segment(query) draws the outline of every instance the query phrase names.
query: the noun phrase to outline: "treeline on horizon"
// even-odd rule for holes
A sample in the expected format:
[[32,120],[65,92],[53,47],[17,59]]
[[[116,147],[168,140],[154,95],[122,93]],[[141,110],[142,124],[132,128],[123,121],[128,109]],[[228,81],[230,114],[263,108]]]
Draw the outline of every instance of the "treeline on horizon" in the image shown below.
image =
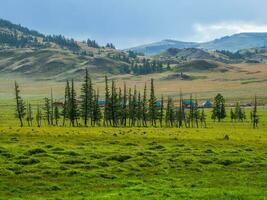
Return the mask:
[[[103,108],[101,108],[99,95],[99,91],[95,89],[87,70],[84,79],[81,89],[81,94],[79,98],[77,97],[74,80],[66,82],[64,101],[60,107],[54,100],[52,90],[50,98],[45,98],[43,105],[37,105],[35,115],[33,113],[32,105],[28,102],[27,105],[21,96],[18,84],[15,81],[16,116],[19,120],[21,128],[26,118],[28,126],[33,126],[33,120],[39,128],[43,125],[50,126],[68,126],[77,127],[84,126],[129,127],[169,127],[204,128],[207,126],[206,121],[206,116],[204,107],[200,108],[198,104],[198,99],[190,96],[189,105],[185,106],[182,92],[180,92],[179,104],[178,108],[174,105],[174,101],[172,97],[164,98],[163,94],[159,100],[155,94],[154,81],[152,78],[150,82],[150,91],[148,96],[148,89],[146,83],[143,91],[137,91],[136,87],[128,89],[125,82],[123,88],[117,87],[114,80],[111,81],[111,87],[107,77],[105,77],[105,98]],[[217,94],[214,100],[211,118],[215,121],[221,122],[226,117],[225,100],[221,94]],[[230,115],[232,122],[246,120],[246,115],[245,110],[237,103],[234,110],[231,108]],[[250,118],[254,128],[256,128],[259,122],[259,117],[257,114],[257,100],[255,96],[253,109],[250,114]]]

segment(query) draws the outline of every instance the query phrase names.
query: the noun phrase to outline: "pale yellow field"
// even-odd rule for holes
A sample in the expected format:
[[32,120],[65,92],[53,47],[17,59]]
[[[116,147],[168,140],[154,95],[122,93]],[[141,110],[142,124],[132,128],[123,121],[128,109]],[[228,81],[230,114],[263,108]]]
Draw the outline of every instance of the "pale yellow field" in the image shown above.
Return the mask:
[[[116,80],[118,86],[122,86],[125,81],[128,87],[133,87],[136,85],[138,89],[142,89],[146,82],[149,88],[149,82],[150,78],[154,78],[156,91],[158,95],[164,94],[165,96],[170,95],[176,97],[178,97],[181,88],[186,97],[189,97],[189,93],[197,94],[198,98],[203,99],[207,99],[212,98],[219,92],[225,96],[227,100],[232,101],[239,100],[250,101],[252,97],[256,94],[260,101],[264,102],[267,98],[267,64],[237,64],[235,65],[231,65],[229,71],[224,73],[220,72],[193,72],[185,73],[188,75],[201,78],[193,80],[179,80],[181,79],[164,80],[164,77],[167,77],[170,72],[140,76],[124,75],[114,76],[110,76],[110,78]],[[23,95],[27,98],[38,98],[50,95],[50,89],[53,88],[54,94],[57,99],[63,97],[65,82],[59,82],[50,80],[48,81],[37,81],[33,79],[17,77],[16,78],[5,75],[0,75],[0,99],[8,99],[13,98],[13,86],[15,78],[19,82]],[[103,95],[104,89],[104,84],[103,79],[94,80],[95,85],[99,89],[101,94]],[[77,93],[79,94],[79,89],[81,85],[81,80],[76,80]]]

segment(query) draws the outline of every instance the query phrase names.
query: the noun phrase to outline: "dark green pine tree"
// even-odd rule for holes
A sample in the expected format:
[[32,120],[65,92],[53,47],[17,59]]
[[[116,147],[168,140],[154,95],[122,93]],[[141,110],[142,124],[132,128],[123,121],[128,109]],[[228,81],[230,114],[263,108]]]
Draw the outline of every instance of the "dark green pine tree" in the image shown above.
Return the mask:
[[177,111],[177,120],[178,126],[179,128],[183,127],[183,123],[186,127],[188,125],[185,122],[185,110],[183,100],[183,95],[181,90],[180,93],[179,107]]
[[51,106],[50,99],[46,97],[44,100],[44,107],[43,107],[45,114],[45,118],[47,122],[47,125],[51,125],[51,120],[50,122],[51,118]]
[[144,89],[143,99],[142,104],[143,102],[142,109],[142,122],[144,127],[148,126],[147,125],[148,111],[148,107],[147,94],[147,90],[146,83]]
[[235,113],[231,107],[230,114],[231,122],[234,122],[236,119]]
[[93,107],[93,125],[96,126],[94,125],[100,126],[101,118],[102,120],[102,115],[101,110],[99,104],[99,94],[98,90],[96,93],[94,90]]
[[166,108],[165,119],[165,125],[168,127],[172,127],[171,122],[170,116],[171,114],[171,107],[172,101],[171,97],[168,97]]
[[203,107],[202,110],[200,117],[200,120],[202,128],[206,128],[206,117],[205,112]]
[[59,122],[58,124],[60,118],[60,114],[58,106],[55,106],[54,111],[54,117],[56,125],[58,126]]
[[127,123],[128,110],[127,107],[127,92],[126,83],[124,83],[123,99],[122,104],[121,119],[121,125],[125,127]]
[[76,96],[76,92],[74,86],[74,81],[72,78],[71,87],[70,102],[70,106],[69,111],[70,109],[69,116],[71,124],[73,127],[78,126],[78,116],[79,118],[78,106]]
[[64,101],[62,116],[63,114],[63,126],[65,126],[66,119],[70,119],[70,104],[71,94],[69,82],[67,79],[65,90]]
[[235,113],[235,120],[237,120],[243,122],[246,118],[245,110],[241,108],[240,104],[241,103],[237,102],[235,108],[234,115]]
[[111,110],[112,124],[114,127],[118,126],[118,120],[119,114],[118,116],[120,104],[119,101],[117,91],[116,85],[114,80],[112,80],[111,97]]
[[258,127],[259,119],[259,117],[257,113],[257,97],[255,96],[254,100],[254,104],[253,109],[251,113],[251,119],[252,125],[254,129]]
[[199,124],[200,114],[198,103],[197,97],[195,97],[195,100],[193,110],[193,114],[196,127],[199,128]]
[[108,126],[111,125],[111,118],[112,120],[111,113],[111,97],[108,84],[108,79],[106,75],[105,78],[105,100],[104,115],[104,126]]
[[190,108],[188,118],[188,126],[190,127],[194,127],[194,106],[195,106],[193,101],[192,94],[190,96],[190,101],[189,99],[190,104]]
[[225,100],[223,96],[219,93],[220,94],[217,94],[214,100],[214,105],[212,113],[212,119],[215,120],[213,121],[218,120],[218,122],[219,122],[226,117],[225,102]]
[[123,97],[122,90],[119,86],[118,98],[117,107],[117,119],[116,119],[118,127],[120,125],[121,125],[122,112],[123,108]]
[[29,127],[32,126],[33,117],[32,116],[32,108],[30,103],[27,104],[26,113],[26,119]]
[[26,108],[25,109],[25,104],[21,96],[20,95],[19,85],[18,85],[16,81],[15,82],[15,91],[16,107],[16,116],[19,120],[20,122],[20,126],[23,127],[23,118],[24,118],[26,114],[25,112]]
[[138,92],[138,96],[137,105],[136,112],[137,126],[139,126],[140,128],[142,121],[142,106],[143,104],[141,94],[142,93]]
[[132,93],[131,88],[129,88],[128,95],[128,123],[130,127],[132,124],[133,115],[133,111],[132,106],[133,108],[132,103]]
[[131,122],[132,120],[131,126],[135,126],[136,125],[137,115],[137,90],[135,85],[134,89],[134,93],[132,97],[131,110]]
[[38,127],[41,127],[42,119],[42,112],[39,105],[37,106],[36,117],[36,122]]
[[53,92],[51,88],[50,101],[51,106],[50,104],[51,111],[50,118],[50,122],[53,127],[54,123],[54,105]]
[[155,80],[151,79],[151,83],[149,105],[149,118],[151,122],[151,125],[155,127],[157,126],[158,111],[157,104],[157,100],[155,94],[154,85],[154,81]]
[[92,82],[89,76],[88,71],[87,69],[86,69],[84,81],[82,85],[81,92],[81,106],[80,110],[81,116],[84,122],[84,125],[87,126],[88,124],[88,120],[90,119],[92,124],[92,112],[93,104],[92,106],[93,100],[93,89]]
[[161,98],[160,107],[159,119],[160,121],[160,127],[164,126],[163,125],[164,113],[164,98],[162,94]]

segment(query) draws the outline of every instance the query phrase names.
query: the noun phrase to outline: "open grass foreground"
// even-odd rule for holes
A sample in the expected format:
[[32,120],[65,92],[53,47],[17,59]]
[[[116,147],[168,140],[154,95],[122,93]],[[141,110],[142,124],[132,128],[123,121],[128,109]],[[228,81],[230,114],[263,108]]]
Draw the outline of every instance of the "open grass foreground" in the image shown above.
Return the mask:
[[[128,128],[56,128],[51,127],[43,128],[30,128],[0,127],[0,199],[132,199],[243,199],[253,199],[262,200],[267,198],[267,127],[263,126],[255,130],[246,125],[241,126],[228,123],[215,124],[206,129]],[[229,141],[225,136],[229,135]]]

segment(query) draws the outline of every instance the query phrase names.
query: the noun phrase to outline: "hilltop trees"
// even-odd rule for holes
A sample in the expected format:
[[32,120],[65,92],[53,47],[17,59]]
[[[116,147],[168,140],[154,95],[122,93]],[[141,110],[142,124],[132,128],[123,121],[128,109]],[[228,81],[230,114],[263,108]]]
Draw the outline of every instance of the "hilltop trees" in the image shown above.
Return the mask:
[[80,47],[75,40],[71,38],[72,39],[69,39],[61,35],[49,35],[44,38],[44,42],[52,42],[59,45],[59,46],[64,47],[65,47],[71,50],[76,51],[80,50]]
[[150,61],[146,59],[142,59],[144,60],[140,63],[142,64],[136,62],[132,62],[131,65],[130,70],[133,74],[138,75],[150,74],[151,73],[162,72],[164,68],[162,63],[157,61],[150,62]]
[[100,47],[96,41],[94,40],[87,39],[87,43],[86,41],[88,47],[96,48],[100,48]]
[[218,120],[218,122],[219,122],[226,117],[225,104],[225,100],[223,96],[219,93],[219,95],[218,93],[214,99],[214,105],[212,113],[212,119],[215,120],[213,121]]
[[15,91],[16,107],[16,115],[20,122],[20,126],[23,127],[23,118],[24,118],[26,113],[25,112],[25,104],[21,96],[20,95],[19,85],[18,85],[16,81],[15,82]]
[[114,45],[111,43],[107,43],[106,46],[108,48],[116,49]]

